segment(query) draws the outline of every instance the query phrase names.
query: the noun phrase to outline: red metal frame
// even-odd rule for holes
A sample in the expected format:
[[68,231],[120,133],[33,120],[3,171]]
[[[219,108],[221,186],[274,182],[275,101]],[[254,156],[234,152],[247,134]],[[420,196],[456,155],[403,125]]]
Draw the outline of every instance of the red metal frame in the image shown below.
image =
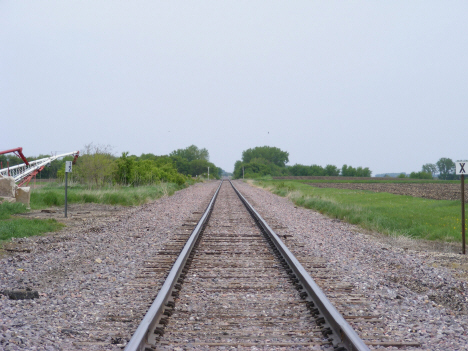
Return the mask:
[[76,161],[79,156],[79,151],[76,152],[78,153],[76,153],[72,162],[73,165],[77,164],[76,163]]
[[[34,171],[25,178],[21,180],[18,184],[19,187],[26,185],[27,186],[32,179],[45,168],[43,166]],[[72,162],[74,164],[76,164],[76,161],[79,156],[79,150],[74,156],[74,158]]]
[[13,153],[17,156],[23,160],[26,165],[30,165],[29,164],[26,158],[23,154],[22,152],[22,148],[20,147],[17,148],[3,151],[0,151],[0,155],[3,154],[9,153]]
[[[44,166],[40,167],[41,168],[36,169],[23,179],[19,181],[18,186],[23,186],[24,184],[28,185],[31,180],[40,172],[44,169]],[[22,152],[22,148],[16,148],[14,149],[7,150],[3,151],[0,151],[0,154],[13,153],[24,161],[26,165],[30,165],[26,158],[23,154]],[[79,151],[77,151],[74,155],[73,162],[71,163],[76,164],[77,159],[79,156]],[[7,162],[8,174],[10,176],[9,162]],[[72,154],[74,153],[69,153],[67,154],[63,154],[66,155]],[[59,155],[62,156],[64,155]]]
[[34,171],[29,175],[25,178],[21,180],[18,184],[18,187],[20,187],[24,185],[24,184],[28,185],[32,178],[34,177],[40,172],[44,169],[44,166],[43,166]]

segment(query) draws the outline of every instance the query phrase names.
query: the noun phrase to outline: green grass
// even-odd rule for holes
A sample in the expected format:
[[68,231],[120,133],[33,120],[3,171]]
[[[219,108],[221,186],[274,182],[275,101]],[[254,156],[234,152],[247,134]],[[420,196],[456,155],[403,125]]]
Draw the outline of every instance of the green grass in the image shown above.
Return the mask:
[[47,232],[56,231],[65,226],[53,219],[46,219],[48,220],[38,219],[20,218],[14,217],[15,214],[19,214],[27,212],[25,205],[18,203],[2,203],[0,206],[0,242],[8,240],[14,237],[26,237],[34,235],[39,235]]
[[30,236],[44,234],[42,233],[57,231],[65,225],[60,223],[53,219],[40,219],[18,218],[14,218],[6,220],[0,220],[0,242],[3,241],[8,240],[14,237],[26,237]]
[[359,225],[367,229],[374,230],[385,234],[400,235],[429,240],[452,241],[461,241],[461,206],[459,201],[433,200],[386,193],[378,193],[360,190],[324,188],[317,188],[304,184],[300,181],[293,181],[275,180],[273,181],[257,181],[256,184],[270,189],[273,193],[283,196],[288,196],[297,205],[316,210],[331,217],[341,219],[350,223]]
[[[162,183],[151,186],[129,187],[114,186],[95,189],[90,189],[84,186],[79,185],[69,186],[67,192],[67,200],[69,204],[76,203],[94,203],[115,205],[130,206],[140,205],[147,202],[161,197],[165,195],[169,196],[183,187],[172,183]],[[31,209],[39,209],[54,206],[64,206],[65,200],[64,185],[51,184],[41,188],[33,190],[31,194]]]
[[[78,185],[68,186],[68,204],[79,203],[94,203],[116,205],[131,206],[140,205],[154,199],[171,195],[176,191],[184,187],[171,183],[162,183],[151,186],[131,187],[123,187],[117,186],[104,188],[94,189]],[[23,204],[15,203],[2,203],[0,206],[0,242],[16,237],[26,237],[56,231],[65,225],[53,219],[41,219],[19,218],[14,216],[28,211]],[[56,183],[52,183],[37,189],[32,189],[30,205],[32,209],[42,209],[54,206],[64,206],[65,198],[64,186]]]
[[11,215],[17,214],[24,213],[28,211],[25,206],[24,204],[18,203],[4,203],[0,204],[0,220],[10,219]]

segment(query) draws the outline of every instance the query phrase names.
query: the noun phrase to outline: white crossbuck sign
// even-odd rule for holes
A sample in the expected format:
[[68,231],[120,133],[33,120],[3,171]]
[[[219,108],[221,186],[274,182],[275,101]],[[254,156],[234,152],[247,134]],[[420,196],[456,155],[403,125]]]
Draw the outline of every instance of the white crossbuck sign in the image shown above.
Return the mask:
[[468,161],[464,161],[462,162],[456,162],[456,174],[459,175],[463,175],[468,173]]

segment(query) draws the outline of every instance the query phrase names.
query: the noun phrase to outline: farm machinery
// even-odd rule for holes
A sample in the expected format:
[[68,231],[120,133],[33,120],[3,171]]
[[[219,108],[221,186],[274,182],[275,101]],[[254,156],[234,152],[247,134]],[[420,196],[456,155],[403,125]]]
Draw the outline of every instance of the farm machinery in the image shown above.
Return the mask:
[[58,155],[48,157],[32,161],[28,161],[22,152],[22,148],[9,149],[11,150],[0,151],[0,154],[13,153],[22,159],[24,163],[10,167],[7,164],[7,168],[0,169],[0,176],[5,177],[9,176],[14,178],[15,183],[20,187],[24,185],[28,185],[32,178],[44,169],[48,165],[53,161],[60,158],[67,156],[74,155],[73,163],[74,165],[79,155],[79,151],[75,151]]

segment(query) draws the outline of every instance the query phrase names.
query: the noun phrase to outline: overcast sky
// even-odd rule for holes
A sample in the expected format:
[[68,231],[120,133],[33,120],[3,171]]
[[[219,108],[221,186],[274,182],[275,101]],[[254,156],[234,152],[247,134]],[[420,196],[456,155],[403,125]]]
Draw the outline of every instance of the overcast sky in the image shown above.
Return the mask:
[[160,155],[194,144],[209,151],[210,161],[230,172],[245,149],[268,144],[289,152],[289,164],[347,165],[369,167],[374,173],[419,171],[424,163],[435,163],[439,158],[468,159],[468,1],[160,1],[16,1],[0,0],[0,150],[21,146],[26,155],[80,150],[88,143],[111,145],[116,155],[128,150],[131,154],[152,153]]

